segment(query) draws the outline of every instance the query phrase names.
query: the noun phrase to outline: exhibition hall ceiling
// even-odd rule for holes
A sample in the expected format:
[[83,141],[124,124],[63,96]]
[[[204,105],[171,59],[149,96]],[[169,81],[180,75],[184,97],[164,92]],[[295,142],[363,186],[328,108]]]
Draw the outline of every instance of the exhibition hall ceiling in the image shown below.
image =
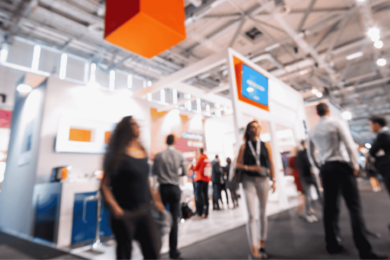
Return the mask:
[[[390,0],[277,0],[273,1],[261,0],[185,0],[186,24],[187,38],[177,45],[150,59],[147,59],[117,47],[103,40],[103,33],[105,9],[105,0],[1,0],[0,5],[0,29],[1,43],[7,42],[11,45],[15,35],[86,59],[105,69],[119,69],[152,81],[156,81],[204,58],[230,47],[241,53],[303,94],[306,101],[313,101],[319,98],[313,93],[315,89],[327,96],[335,103],[350,111],[353,116],[350,125],[353,134],[363,137],[371,136],[367,121],[368,116],[375,114],[390,116],[390,76],[389,72],[390,54]],[[227,69],[225,65],[195,77],[185,82],[207,91],[219,87],[227,82]],[[218,94],[229,99],[229,91],[224,88]],[[387,64],[383,65],[381,58],[387,60]]]

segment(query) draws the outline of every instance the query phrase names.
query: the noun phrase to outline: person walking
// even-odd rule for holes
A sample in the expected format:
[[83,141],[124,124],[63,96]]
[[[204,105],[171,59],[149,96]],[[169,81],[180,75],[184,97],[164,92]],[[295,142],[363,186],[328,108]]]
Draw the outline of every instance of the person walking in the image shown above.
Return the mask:
[[205,169],[208,163],[208,158],[204,153],[203,147],[199,149],[199,154],[196,165],[191,168],[195,171],[196,171],[195,177],[194,179],[196,183],[196,188],[198,203],[197,210],[197,214],[196,218],[202,217],[203,218],[208,218],[209,205],[208,190],[208,186],[210,179],[210,177],[206,176],[205,173]]
[[[270,146],[260,141],[260,137],[261,127],[257,121],[251,121],[246,127],[244,134],[244,139],[245,143],[241,146],[237,160],[236,169],[241,170],[242,178],[242,183],[247,206],[248,215],[247,228],[248,239],[250,244],[252,255],[257,258],[269,258],[265,250],[265,241],[267,237],[267,228],[268,226],[266,212],[266,207],[270,185],[270,178],[272,181],[272,190],[275,191],[274,173],[274,169]],[[259,222],[260,226],[258,226],[255,215],[256,209],[256,197],[259,202]]]
[[135,239],[140,243],[142,254],[145,259],[159,259],[160,239],[155,222],[153,220],[153,201],[158,210],[165,211],[165,208],[162,203],[158,193],[152,191],[148,183],[149,170],[148,159],[146,151],[139,140],[140,129],[137,123],[130,115],[122,119],[116,126],[111,136],[103,162],[104,175],[101,185],[102,195],[111,212],[110,223],[117,244],[116,249],[116,255],[117,259],[130,259],[132,251],[132,240]]
[[306,145],[305,141],[301,141],[301,145],[303,150],[298,151],[296,156],[297,164],[299,172],[299,178],[301,182],[304,195],[305,203],[305,208],[306,220],[310,223],[319,221],[318,220],[314,213],[312,209],[312,202],[313,200],[311,194],[311,184],[315,187],[317,193],[318,199],[323,206],[323,201],[321,192],[320,192],[318,184],[314,175],[311,170],[311,165],[307,155]]
[[387,121],[384,117],[375,117],[370,118],[370,126],[372,131],[377,135],[369,151],[370,155],[375,158],[375,167],[380,174],[382,175],[385,186],[390,196],[390,130],[387,125]]
[[175,136],[171,134],[167,136],[166,143],[168,147],[161,152],[156,154],[152,170],[152,173],[157,176],[159,184],[160,196],[165,207],[169,206],[169,210],[172,217],[172,225],[169,236],[169,254],[171,259],[177,259],[180,257],[180,253],[177,248],[178,238],[178,219],[180,216],[180,205],[181,191],[179,187],[179,176],[185,176],[187,171],[186,160],[181,153],[174,148],[175,140]]
[[[357,156],[354,151],[352,138],[339,120],[330,117],[329,107],[325,103],[321,103],[316,106],[317,113],[320,117],[319,122],[309,131],[307,154],[312,165],[320,169],[320,174],[322,179],[324,191],[324,221],[326,248],[329,254],[333,254],[342,252],[344,248],[337,240],[334,227],[337,219],[338,205],[338,197],[340,193],[343,195],[349,211],[352,224],[353,237],[361,259],[386,259],[386,256],[380,256],[374,253],[370,244],[366,237],[364,223],[361,213],[361,206],[358,188],[355,176],[359,170],[359,166],[357,160]],[[321,161],[321,167],[314,157],[314,148],[318,149]],[[349,156],[344,155],[345,149]]]
[[212,162],[212,174],[213,194],[213,210],[220,210],[219,202],[220,198],[221,191],[221,179],[222,175],[221,171],[220,162],[217,154]]
[[226,177],[226,185],[230,192],[231,197],[233,205],[233,208],[235,208],[239,206],[238,201],[238,194],[237,196],[238,185],[236,182],[230,181],[230,173],[231,163],[231,159],[228,157],[226,160],[226,167],[225,165],[224,170]]
[[[299,176],[299,170],[296,162],[297,160],[297,152],[298,148],[295,148],[293,152],[294,154],[288,158],[288,166],[290,169],[290,171],[294,178],[294,182],[296,186],[298,192],[300,192],[300,202],[297,208],[298,215],[303,218],[303,214],[302,212],[304,207],[305,201],[305,195],[302,186]],[[306,218],[307,221],[311,223],[314,222],[314,218],[313,220],[310,218]]]
[[[375,167],[378,172],[382,175],[385,186],[389,195],[390,195],[390,130],[387,124],[387,120],[382,117],[371,117],[370,120],[370,126],[372,131],[377,134],[377,136],[371,147],[369,152],[371,156],[375,158]],[[390,223],[388,226],[390,232]]]
[[224,172],[224,167],[221,167],[221,183],[219,197],[223,208],[224,208],[224,204],[222,198],[222,192],[224,192],[226,199],[226,208],[229,209],[229,198],[227,190],[227,176],[225,170]]

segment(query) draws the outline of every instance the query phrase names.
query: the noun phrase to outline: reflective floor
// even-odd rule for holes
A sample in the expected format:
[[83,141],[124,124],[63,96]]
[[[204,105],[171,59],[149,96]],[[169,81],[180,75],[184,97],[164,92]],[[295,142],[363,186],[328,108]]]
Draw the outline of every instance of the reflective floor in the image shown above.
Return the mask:
[[[293,192],[289,191],[289,209],[280,209],[276,195],[271,196],[268,206],[269,226],[268,238],[266,242],[266,248],[271,258],[276,259],[354,259],[358,258],[358,253],[353,243],[348,212],[343,201],[341,205],[340,224],[342,241],[346,249],[344,253],[337,255],[330,255],[325,251],[324,236],[321,209],[319,202],[313,205],[320,222],[309,224],[302,218],[298,216],[296,208],[298,201],[297,196],[292,196]],[[241,200],[240,207],[236,209],[226,209],[219,211],[211,211],[208,219],[195,220],[191,219],[179,225],[179,247],[183,258],[192,259],[248,259],[249,249],[245,227],[245,209]],[[0,232],[0,259],[115,259],[115,243],[112,239],[98,249],[101,253],[88,251],[91,247],[86,247],[74,249],[69,252],[46,245],[14,237]],[[387,226],[390,222],[390,198],[384,189],[380,192],[373,192],[368,181],[359,181],[359,185],[364,219],[369,231],[382,234],[380,238],[369,237],[375,252],[390,255],[390,234]],[[142,255],[136,243],[134,243],[133,259],[143,259]],[[162,258],[168,258],[167,236],[165,236],[162,252]]]

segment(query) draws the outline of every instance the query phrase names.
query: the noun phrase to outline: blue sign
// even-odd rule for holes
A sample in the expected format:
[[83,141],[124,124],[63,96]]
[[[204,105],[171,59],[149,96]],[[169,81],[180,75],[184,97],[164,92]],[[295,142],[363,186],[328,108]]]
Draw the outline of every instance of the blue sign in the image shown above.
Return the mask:
[[262,105],[268,106],[268,78],[267,78],[255,70],[244,64],[243,63],[242,70],[242,86],[241,91],[242,96],[247,98]]
[[183,138],[186,139],[190,139],[194,140],[203,141],[203,135],[201,134],[197,134],[185,132],[183,132]]

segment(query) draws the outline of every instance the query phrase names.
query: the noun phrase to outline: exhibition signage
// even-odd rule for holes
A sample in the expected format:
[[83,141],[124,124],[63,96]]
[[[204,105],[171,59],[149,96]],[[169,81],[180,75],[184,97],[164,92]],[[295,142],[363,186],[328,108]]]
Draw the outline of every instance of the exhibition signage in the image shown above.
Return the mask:
[[267,111],[269,111],[269,107],[268,96],[269,89],[268,78],[263,75],[259,72],[246,64],[238,58],[234,57],[235,70],[236,80],[238,99],[243,102],[247,103]]
[[177,44],[186,38],[184,0],[178,0],[163,1],[159,0],[134,0],[130,1],[116,0],[106,0],[106,7],[105,28],[104,37],[106,41],[138,54],[147,58],[151,58],[155,56]]
[[183,138],[186,139],[190,139],[194,140],[203,141],[203,136],[202,134],[198,134],[186,132],[183,132]]

